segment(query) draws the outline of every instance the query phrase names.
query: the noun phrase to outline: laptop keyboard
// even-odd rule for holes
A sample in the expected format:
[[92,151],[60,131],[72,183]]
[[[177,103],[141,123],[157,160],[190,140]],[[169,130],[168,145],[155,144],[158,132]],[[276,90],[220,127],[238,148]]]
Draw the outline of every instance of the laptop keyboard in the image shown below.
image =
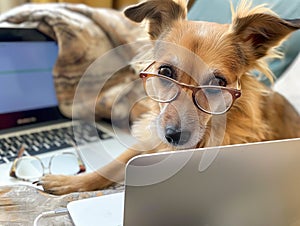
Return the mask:
[[[103,140],[111,138],[111,136],[104,131],[97,128],[97,134],[95,134],[95,128],[90,125],[86,124],[79,124],[74,126],[70,125],[53,129],[24,134],[17,136],[12,136],[0,139],[0,164],[8,163],[14,160],[17,156],[18,152],[22,146],[24,146],[26,155],[36,155],[58,150],[65,148],[72,147],[72,143],[79,145],[92,142],[97,141],[99,138]],[[75,142],[74,131],[76,136],[76,140]]]

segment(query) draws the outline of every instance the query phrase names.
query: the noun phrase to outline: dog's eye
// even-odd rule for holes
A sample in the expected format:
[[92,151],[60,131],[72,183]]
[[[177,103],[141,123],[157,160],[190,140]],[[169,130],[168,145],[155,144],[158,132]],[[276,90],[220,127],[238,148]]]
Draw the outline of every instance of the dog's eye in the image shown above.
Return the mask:
[[173,70],[170,66],[164,65],[160,67],[158,71],[159,74],[170,78],[174,78],[174,72]]
[[208,83],[208,85],[213,86],[219,86],[226,87],[227,83],[226,79],[222,77],[216,76],[211,79],[210,80]]

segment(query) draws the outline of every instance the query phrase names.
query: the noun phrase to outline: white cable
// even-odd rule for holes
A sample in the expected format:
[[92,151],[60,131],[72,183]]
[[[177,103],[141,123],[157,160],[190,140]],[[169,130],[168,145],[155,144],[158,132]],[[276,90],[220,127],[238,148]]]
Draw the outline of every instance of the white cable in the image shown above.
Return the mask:
[[56,209],[52,211],[43,212],[36,217],[34,221],[33,226],[38,226],[38,224],[39,220],[45,217],[51,217],[63,215],[67,214],[68,212],[67,208],[58,208],[60,209]]

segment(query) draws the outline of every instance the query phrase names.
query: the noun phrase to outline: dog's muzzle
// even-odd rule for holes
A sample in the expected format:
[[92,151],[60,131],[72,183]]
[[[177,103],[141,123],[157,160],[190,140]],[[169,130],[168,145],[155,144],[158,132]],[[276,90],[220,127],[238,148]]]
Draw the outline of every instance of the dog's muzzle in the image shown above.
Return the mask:
[[191,132],[189,131],[182,131],[179,129],[174,128],[176,127],[170,127],[170,126],[166,128],[165,133],[165,137],[168,142],[172,145],[175,146],[182,145],[186,144],[189,140],[191,135]]

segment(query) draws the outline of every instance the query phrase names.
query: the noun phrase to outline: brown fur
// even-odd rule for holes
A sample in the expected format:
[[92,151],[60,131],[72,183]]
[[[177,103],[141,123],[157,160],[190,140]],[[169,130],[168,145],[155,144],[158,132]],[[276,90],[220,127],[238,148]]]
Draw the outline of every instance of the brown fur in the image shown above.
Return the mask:
[[[160,151],[166,148],[173,149],[204,147],[215,145],[223,145],[300,137],[300,117],[292,106],[280,95],[274,92],[258,81],[256,77],[251,75],[250,71],[255,69],[264,74],[272,81],[272,73],[267,66],[266,59],[270,57],[278,57],[279,55],[275,48],[292,32],[300,28],[299,20],[289,21],[281,19],[270,10],[261,5],[251,9],[249,2],[243,1],[237,11],[233,13],[232,24],[219,24],[207,22],[195,22],[186,20],[186,3],[182,0],[175,1],[167,0],[149,0],[127,9],[124,14],[134,21],[139,22],[145,20],[149,22],[149,34],[152,40],[166,41],[189,50],[204,62],[204,68],[194,62],[194,58],[187,56],[183,53],[168,49],[161,50],[161,44],[154,45],[154,56],[156,63],[149,68],[149,72],[157,72],[161,62],[167,62],[177,66],[188,68],[188,72],[179,70],[176,79],[181,82],[194,85],[204,81],[211,72],[220,74],[226,78],[229,87],[235,87],[238,79],[241,83],[242,96],[237,99],[227,114],[219,116],[213,116],[196,109],[191,100],[191,93],[187,91],[185,96],[181,95],[173,103],[163,104],[153,103],[152,111],[143,116],[133,127],[134,133],[141,138],[141,144],[125,152],[116,160],[96,172],[73,177],[63,176],[45,176],[39,183],[43,185],[46,190],[52,193],[61,194],[76,191],[82,191],[100,189],[110,185],[114,181],[122,181],[124,172],[124,163],[134,156],[142,153],[134,150],[143,150],[149,153]],[[192,132],[192,139],[185,145],[174,147],[168,144],[163,135],[165,127],[169,124],[178,124],[178,120],[182,120],[182,124]],[[156,131],[149,131],[156,135],[147,138],[139,135],[145,132],[144,128],[152,124],[158,127]],[[224,116],[226,124],[223,133],[221,128],[224,124]],[[177,56],[177,61],[173,60],[172,56]]]

